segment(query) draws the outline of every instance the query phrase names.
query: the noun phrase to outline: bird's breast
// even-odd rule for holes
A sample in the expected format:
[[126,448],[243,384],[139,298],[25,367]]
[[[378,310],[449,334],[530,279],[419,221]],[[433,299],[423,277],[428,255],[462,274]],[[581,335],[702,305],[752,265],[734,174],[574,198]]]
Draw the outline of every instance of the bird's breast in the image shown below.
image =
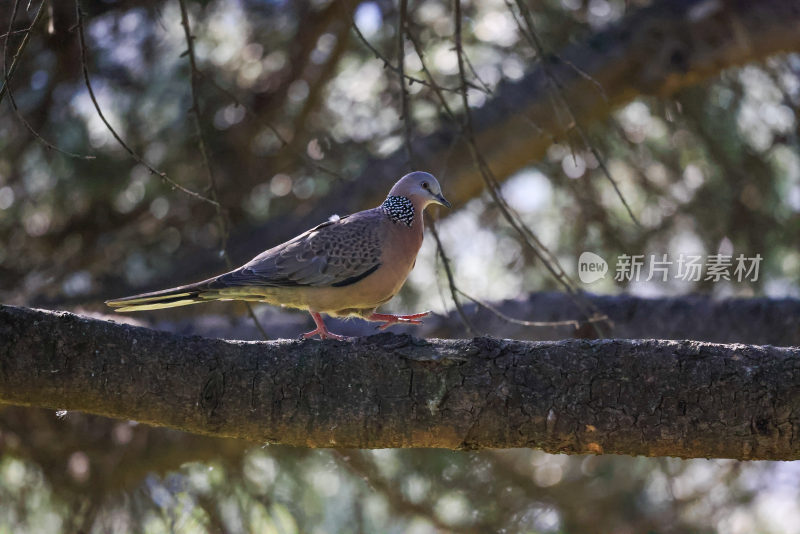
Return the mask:
[[380,261],[380,267],[373,273],[353,285],[341,288],[340,296],[342,302],[348,301],[349,305],[345,308],[376,308],[389,300],[399,291],[413,267],[422,242],[422,230],[413,226],[409,227],[403,224],[398,224],[389,228],[383,240]]
[[421,246],[423,237],[421,224],[415,224],[410,227],[403,225],[399,228],[391,228],[383,247],[381,261],[382,266],[387,267],[385,277],[392,279],[393,296],[399,290],[413,267],[419,250]]

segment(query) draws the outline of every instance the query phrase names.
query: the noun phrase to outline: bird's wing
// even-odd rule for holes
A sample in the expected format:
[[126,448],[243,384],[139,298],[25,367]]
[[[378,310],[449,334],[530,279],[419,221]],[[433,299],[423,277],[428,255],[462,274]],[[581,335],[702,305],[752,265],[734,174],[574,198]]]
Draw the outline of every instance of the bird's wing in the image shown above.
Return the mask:
[[379,210],[370,210],[332,221],[325,222],[290,241],[264,252],[239,269],[222,275],[211,286],[231,287],[252,286],[291,287],[301,286],[322,287],[328,286],[341,287],[355,283],[376,271],[380,266],[383,236],[383,213]]

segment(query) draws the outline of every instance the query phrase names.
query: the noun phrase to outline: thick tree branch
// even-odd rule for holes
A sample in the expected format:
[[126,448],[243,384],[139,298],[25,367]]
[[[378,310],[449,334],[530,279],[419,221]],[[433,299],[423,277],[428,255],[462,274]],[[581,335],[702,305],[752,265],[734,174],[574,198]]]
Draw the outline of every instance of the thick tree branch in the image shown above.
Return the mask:
[[800,349],[667,341],[581,340],[541,343],[486,338],[446,341],[383,334],[348,342],[289,341],[239,342],[180,336],[62,313],[0,306],[0,403],[77,410],[205,434],[314,447],[433,447],[460,448],[537,447],[550,452],[640,454],[654,456],[709,457],[788,460],[800,458],[800,449],[793,439],[800,429]]

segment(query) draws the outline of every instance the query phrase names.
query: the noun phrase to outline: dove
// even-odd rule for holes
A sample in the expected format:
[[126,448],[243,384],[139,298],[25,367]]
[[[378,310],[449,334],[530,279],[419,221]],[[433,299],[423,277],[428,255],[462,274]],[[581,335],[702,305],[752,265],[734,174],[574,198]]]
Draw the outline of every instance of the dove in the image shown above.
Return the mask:
[[327,330],[322,314],[335,317],[356,317],[382,324],[377,327],[383,329],[394,324],[418,324],[431,312],[403,315],[377,313],[377,308],[388,301],[399,291],[413,267],[423,240],[423,211],[431,204],[452,207],[442,194],[440,185],[432,174],[418,171],[406,175],[397,181],[382,204],[374,208],[324,222],[294,238],[265,251],[237,269],[193,284],[106,301],[116,312],[126,312],[167,308],[220,300],[239,300],[265,303],[308,311],[317,327],[301,336],[306,339],[317,335],[322,339],[346,339]]

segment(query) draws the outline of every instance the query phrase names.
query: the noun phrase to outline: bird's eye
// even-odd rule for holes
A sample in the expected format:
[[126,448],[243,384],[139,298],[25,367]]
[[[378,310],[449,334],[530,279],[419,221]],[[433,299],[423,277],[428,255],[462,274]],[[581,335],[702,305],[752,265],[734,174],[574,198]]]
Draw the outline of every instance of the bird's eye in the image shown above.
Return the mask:
[[423,188],[427,190],[428,188],[429,190],[429,186],[428,182],[424,182],[421,184]]

